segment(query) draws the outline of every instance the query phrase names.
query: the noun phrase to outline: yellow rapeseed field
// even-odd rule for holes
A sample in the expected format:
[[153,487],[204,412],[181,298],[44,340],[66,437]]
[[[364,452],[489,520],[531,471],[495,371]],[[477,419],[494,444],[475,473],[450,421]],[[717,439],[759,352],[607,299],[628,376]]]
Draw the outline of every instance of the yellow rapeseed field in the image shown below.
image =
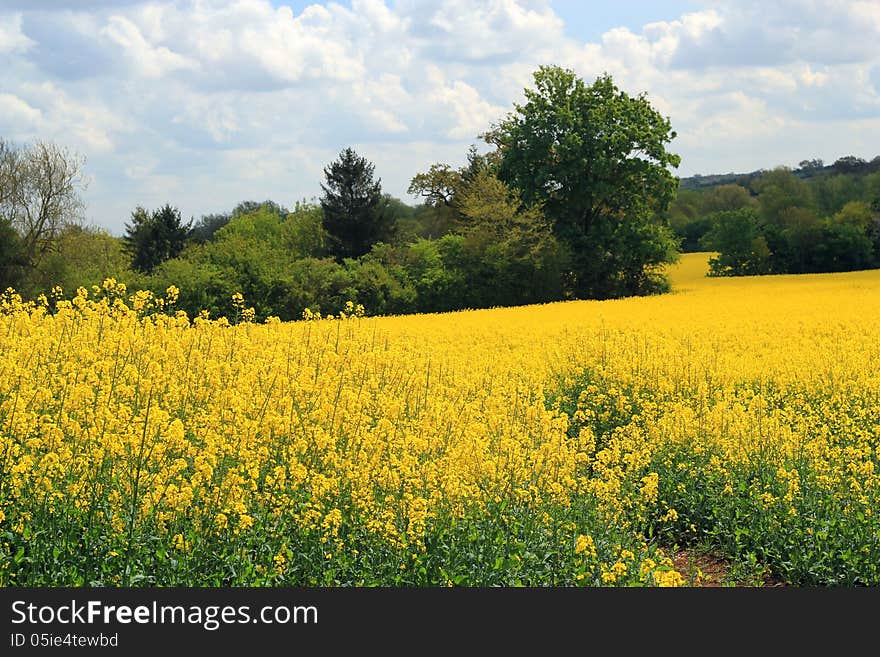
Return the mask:
[[707,254],[689,254],[672,270],[672,294],[607,301],[580,301],[433,315],[369,318],[351,315],[310,321],[251,323],[243,305],[238,319],[189,318],[173,312],[173,287],[160,314],[148,294],[132,295],[114,281],[71,298],[24,303],[10,291],[3,297],[0,325],[0,585],[679,585],[686,582],[669,559],[675,546],[704,545],[744,568],[766,569],[789,584],[878,584],[880,557],[880,271],[824,275],[705,278]]

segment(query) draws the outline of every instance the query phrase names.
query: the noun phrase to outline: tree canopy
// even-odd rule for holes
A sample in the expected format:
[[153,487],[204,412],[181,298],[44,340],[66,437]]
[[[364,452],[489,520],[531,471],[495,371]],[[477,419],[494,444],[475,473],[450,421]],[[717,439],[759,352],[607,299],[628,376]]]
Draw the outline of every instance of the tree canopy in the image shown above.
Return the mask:
[[390,240],[394,230],[394,216],[388,210],[386,200],[382,192],[380,179],[374,179],[374,165],[350,148],[346,148],[340,153],[339,158],[324,168],[326,183],[320,184],[323,192],[320,202],[323,213],[323,226],[329,237],[329,251],[340,261],[346,258],[355,258],[366,254],[374,243]]
[[167,260],[177,257],[182,251],[190,235],[192,222],[183,223],[179,210],[168,203],[150,213],[142,207],[137,207],[132,213],[131,222],[126,224],[123,238],[126,250],[131,258],[132,268],[137,271],[148,273]]
[[503,182],[518,190],[525,205],[541,203],[557,235],[570,251],[574,293],[580,297],[603,297],[650,292],[657,281],[657,268],[675,258],[676,247],[669,229],[656,219],[665,211],[677,188],[677,180],[668,168],[678,166],[680,158],[665,148],[676,135],[668,121],[653,108],[645,95],[632,96],[616,87],[610,75],[599,76],[591,86],[584,83],[573,71],[556,66],[541,66],[534,74],[534,88],[525,90],[526,101],[482,136],[500,151],[498,175]]

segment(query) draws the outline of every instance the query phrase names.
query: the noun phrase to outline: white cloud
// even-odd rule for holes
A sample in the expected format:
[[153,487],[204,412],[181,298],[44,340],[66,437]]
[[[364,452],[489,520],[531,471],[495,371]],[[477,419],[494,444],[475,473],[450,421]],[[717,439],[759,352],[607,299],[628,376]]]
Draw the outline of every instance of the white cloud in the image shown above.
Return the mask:
[[95,219],[118,232],[128,215],[119,208],[173,202],[192,215],[230,208],[240,200],[274,198],[285,205],[318,193],[323,167],[349,144],[373,161],[387,191],[403,198],[411,176],[438,161],[461,166],[468,144],[514,107],[540,64],[557,64],[572,68],[588,82],[604,71],[632,95],[643,91],[679,133],[671,148],[684,157],[679,174],[755,169],[816,156],[831,161],[850,152],[867,158],[880,136],[880,4],[874,0],[716,0],[695,11],[642,27],[610,29],[594,43],[581,43],[567,36],[563,22],[546,0],[369,0],[309,5],[299,13],[267,0],[62,1],[34,3],[8,0],[17,11],[0,12],[0,51],[5,67],[0,88],[0,131],[5,137],[54,139],[86,154],[97,181],[88,191]]
[[557,42],[563,38],[563,24],[546,3],[518,2],[514,0],[487,0],[480,2],[468,0],[412,0],[396,3],[397,10],[411,22],[413,35],[420,48],[432,54],[446,59],[478,62],[484,60],[494,62],[515,58],[521,53],[545,44]]
[[39,120],[34,123],[35,132],[34,136],[56,140],[87,155],[113,154],[116,136],[128,129],[125,119],[101,104],[77,99],[70,93],[52,82],[43,82],[38,84],[26,83],[21,85],[20,92],[32,108],[39,108]]
[[454,140],[476,140],[478,133],[482,132],[506,113],[507,108],[494,106],[482,99],[478,91],[473,87],[461,81],[454,81],[450,84],[438,86],[429,94],[427,99],[429,103],[437,105],[443,113],[455,119],[444,132],[445,136]]
[[873,1],[825,0],[726,0],[714,3],[717,9],[686,15],[683,20],[658,24],[660,28],[675,33],[679,40],[679,46],[673,60],[674,65],[695,69],[717,66],[726,67],[777,65],[800,61],[834,64],[862,61],[877,56],[876,45],[880,39],[880,5]]
[[7,15],[0,15],[0,54],[15,53],[21,53],[25,52],[34,45],[34,42],[22,33],[22,14],[9,14]]
[[408,26],[408,21],[388,8],[382,0],[352,0],[352,14],[361,20],[361,25],[371,36],[404,32]]
[[39,124],[42,117],[41,111],[15,95],[6,93],[0,93],[0,118],[0,127],[15,133],[22,132],[27,132],[35,126]]
[[124,54],[129,60],[135,71],[146,78],[159,78],[170,72],[180,69],[188,69],[198,68],[198,64],[192,60],[175,52],[164,46],[157,46],[149,42],[133,22],[122,16],[112,16],[105,27],[101,30],[101,34],[122,48]]

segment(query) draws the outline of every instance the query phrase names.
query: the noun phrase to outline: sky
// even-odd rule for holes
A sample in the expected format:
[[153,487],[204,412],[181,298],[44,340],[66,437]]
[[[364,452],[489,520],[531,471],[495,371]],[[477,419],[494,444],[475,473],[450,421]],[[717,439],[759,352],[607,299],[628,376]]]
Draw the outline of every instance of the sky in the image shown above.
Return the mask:
[[628,94],[644,93],[678,134],[668,148],[682,157],[676,175],[746,172],[818,158],[830,163],[847,154],[870,159],[880,154],[880,13],[879,0],[710,0],[706,1],[442,0],[353,0],[339,3],[275,0],[0,0],[0,138],[20,144],[47,139],[84,157],[88,186],[82,193],[86,222],[120,236],[135,207],[177,206],[185,219],[230,210],[243,200],[271,200],[288,207],[320,197],[324,168],[348,146],[372,162],[384,191],[412,204],[418,201],[406,192],[412,176],[439,162],[461,167],[470,144],[486,149],[478,136],[514,108],[539,65],[553,64],[572,69],[589,84],[605,72]]

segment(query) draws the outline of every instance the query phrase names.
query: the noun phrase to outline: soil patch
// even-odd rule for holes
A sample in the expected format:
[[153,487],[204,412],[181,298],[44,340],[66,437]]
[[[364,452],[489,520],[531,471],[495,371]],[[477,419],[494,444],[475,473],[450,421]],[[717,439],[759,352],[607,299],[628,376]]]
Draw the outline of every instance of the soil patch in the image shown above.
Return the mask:
[[672,558],[675,569],[685,578],[685,586],[692,587],[769,587],[786,586],[785,582],[773,576],[769,569],[765,569],[761,572],[743,572],[742,568],[737,569],[730,560],[714,553],[693,549],[681,549],[673,553]]

